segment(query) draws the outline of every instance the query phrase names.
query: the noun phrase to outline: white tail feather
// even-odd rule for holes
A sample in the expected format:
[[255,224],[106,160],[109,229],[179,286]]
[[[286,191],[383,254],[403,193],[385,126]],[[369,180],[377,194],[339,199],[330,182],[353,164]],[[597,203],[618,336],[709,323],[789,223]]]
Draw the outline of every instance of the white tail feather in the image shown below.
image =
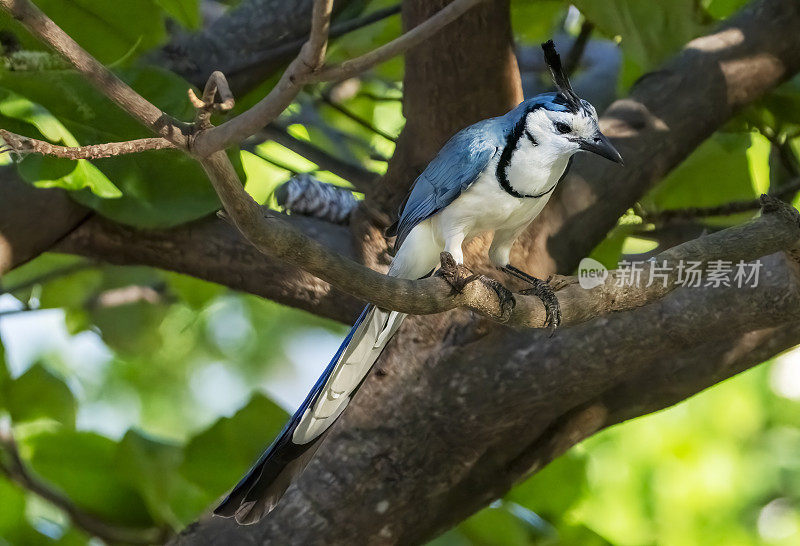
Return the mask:
[[367,374],[387,343],[398,329],[406,315],[401,313],[373,308],[358,327],[351,340],[341,356],[318,398],[304,413],[292,436],[292,441],[296,444],[305,444],[315,439],[331,425],[346,407],[352,394]]

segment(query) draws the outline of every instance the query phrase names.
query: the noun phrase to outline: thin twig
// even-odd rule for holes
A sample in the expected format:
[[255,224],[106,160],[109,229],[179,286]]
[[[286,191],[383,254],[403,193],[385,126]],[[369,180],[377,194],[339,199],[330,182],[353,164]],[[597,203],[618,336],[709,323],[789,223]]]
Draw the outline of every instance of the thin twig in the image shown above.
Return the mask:
[[396,138],[378,128],[368,121],[355,114],[339,104],[335,102],[326,94],[322,94],[321,97],[322,102],[356,123],[374,133],[391,142],[396,142]]
[[12,481],[61,509],[70,519],[73,524],[87,533],[109,543],[142,544],[160,544],[166,541],[172,533],[168,528],[154,528],[134,529],[122,528],[110,525],[94,515],[79,508],[69,499],[32,475],[28,470],[20,454],[10,426],[0,426],[0,449],[7,454],[7,461],[0,459],[0,470]]
[[564,70],[568,75],[572,75],[574,71],[578,66],[582,57],[589,39],[594,28],[593,24],[587,20],[583,22],[579,33],[567,54],[564,63]]
[[[193,151],[199,157],[206,157],[215,152],[236,143],[253,134],[274,120],[294,99],[304,84],[323,81],[339,81],[352,77],[417,45],[457,18],[471,8],[486,0],[455,0],[426,21],[392,41],[362,56],[335,66],[324,68],[313,64],[320,58],[320,51],[324,50],[325,42],[321,37],[328,27],[322,23],[312,24],[312,35],[297,58],[290,65],[270,93],[255,105],[238,116],[216,127],[200,133],[193,144]],[[317,5],[326,3],[321,0],[316,0],[314,13],[316,21],[326,11]],[[315,52],[312,45],[318,48]]]
[[[254,143],[268,139],[272,140],[314,163],[321,169],[329,171],[348,181],[357,189],[363,193],[367,193],[372,190],[378,177],[376,173],[368,170],[361,166],[336,157],[324,150],[307,141],[296,138],[290,134],[283,126],[274,123],[269,125],[252,139]],[[249,149],[250,143],[250,139],[243,144],[243,149]]]
[[340,81],[354,76],[390,59],[419,44],[433,35],[467,11],[486,0],[456,0],[419,25],[408,31],[396,39],[364,55],[337,65],[326,67],[312,74],[308,81],[312,82],[331,81]]
[[[755,211],[761,208],[761,199],[752,199],[730,202],[722,205],[709,207],[692,207],[652,212],[641,210],[637,211],[644,221],[652,223],[663,223],[675,220],[688,220],[700,218],[719,216],[727,216],[740,213]],[[786,199],[800,190],[800,178],[791,183],[781,187],[772,195],[781,199]]]
[[[305,44],[306,38],[302,38],[288,43],[282,44],[250,60],[245,64],[226,70],[227,74],[232,75],[248,71],[259,65],[276,62],[286,58],[290,55],[295,54]],[[367,14],[360,18],[354,19],[331,25],[328,38],[334,39],[399,13],[402,5],[398,5],[386,7]]]
[[162,137],[145,138],[122,142],[115,142],[75,147],[68,147],[51,144],[47,142],[31,138],[0,129],[0,136],[7,146],[0,149],[0,153],[11,152],[22,155],[34,153],[75,160],[82,159],[97,159],[141,152],[149,150],[174,149],[175,145]]
[[216,111],[225,112],[231,110],[235,105],[235,101],[226,78],[222,72],[218,71],[214,71],[207,80],[204,90],[202,98],[198,98],[190,87],[187,91],[189,99],[192,104],[197,110],[195,118],[195,129],[203,129],[211,127],[210,120],[211,112]]
[[79,45],[38,8],[28,0],[0,0],[0,6],[28,29],[35,36],[64,56],[75,68],[104,94],[132,116],[155,133],[180,147],[184,146],[186,141],[184,134],[186,126],[172,119],[151,103],[145,99],[95,59]]

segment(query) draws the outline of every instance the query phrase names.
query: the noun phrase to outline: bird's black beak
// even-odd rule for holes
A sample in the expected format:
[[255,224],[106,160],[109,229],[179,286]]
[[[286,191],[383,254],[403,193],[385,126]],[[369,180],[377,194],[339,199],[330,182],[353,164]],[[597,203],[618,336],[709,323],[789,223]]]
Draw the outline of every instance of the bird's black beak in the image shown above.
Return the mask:
[[623,164],[623,160],[621,155],[617,149],[613,146],[606,136],[599,131],[597,131],[593,137],[586,139],[579,140],[579,145],[580,149],[593,153],[617,163]]

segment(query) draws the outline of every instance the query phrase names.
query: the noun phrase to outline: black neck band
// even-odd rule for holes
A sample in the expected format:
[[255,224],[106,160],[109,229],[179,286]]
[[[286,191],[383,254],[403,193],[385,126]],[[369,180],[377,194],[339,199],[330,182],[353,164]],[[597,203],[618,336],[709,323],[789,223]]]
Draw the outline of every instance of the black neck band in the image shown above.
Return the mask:
[[[496,176],[501,187],[508,194],[516,198],[540,198],[548,194],[553,191],[558,181],[550,188],[542,193],[534,194],[527,194],[519,192],[510,184],[507,173],[512,156],[518,145],[523,135],[530,140],[534,146],[538,145],[533,135],[527,130],[526,126],[527,114],[540,106],[536,104],[533,108],[524,114],[509,133],[507,137],[506,144],[502,152],[496,168]],[[564,177],[562,176],[559,181]]]

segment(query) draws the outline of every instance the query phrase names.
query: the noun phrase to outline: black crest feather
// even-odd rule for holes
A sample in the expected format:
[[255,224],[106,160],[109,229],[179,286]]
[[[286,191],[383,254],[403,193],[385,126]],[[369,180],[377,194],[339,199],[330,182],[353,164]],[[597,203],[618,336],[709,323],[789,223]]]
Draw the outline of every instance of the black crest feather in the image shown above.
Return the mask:
[[552,77],[557,89],[566,101],[568,106],[573,112],[577,112],[581,107],[581,101],[572,88],[567,75],[563,68],[560,57],[552,40],[549,40],[541,45],[544,52],[545,62],[549,69]]

